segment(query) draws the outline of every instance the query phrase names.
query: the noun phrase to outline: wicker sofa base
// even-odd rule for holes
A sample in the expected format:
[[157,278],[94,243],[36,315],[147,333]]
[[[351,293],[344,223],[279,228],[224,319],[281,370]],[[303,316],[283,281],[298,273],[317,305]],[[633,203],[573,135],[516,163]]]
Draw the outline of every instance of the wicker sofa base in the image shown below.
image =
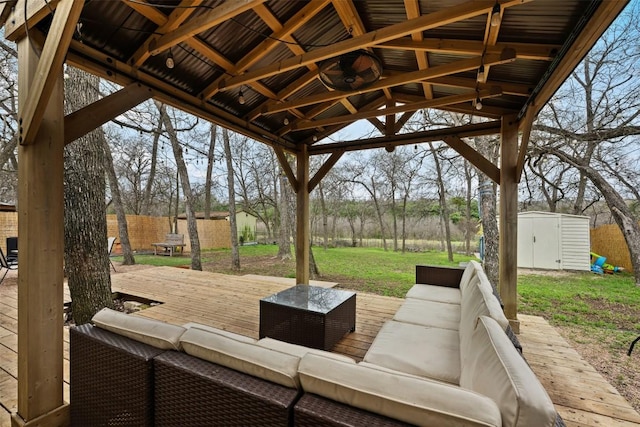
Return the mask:
[[328,427],[332,426],[349,427],[404,427],[412,425],[380,415],[333,401],[313,394],[305,393],[294,407],[294,425],[301,427]]
[[104,426],[153,426],[153,366],[152,359],[165,351],[86,324],[70,329],[70,399],[71,425],[81,427]]
[[247,426],[254,425],[279,427],[292,425],[292,417],[293,407],[300,393],[296,390],[256,378],[179,352],[170,351],[154,358],[155,378],[155,426],[204,426],[208,425],[231,426]]

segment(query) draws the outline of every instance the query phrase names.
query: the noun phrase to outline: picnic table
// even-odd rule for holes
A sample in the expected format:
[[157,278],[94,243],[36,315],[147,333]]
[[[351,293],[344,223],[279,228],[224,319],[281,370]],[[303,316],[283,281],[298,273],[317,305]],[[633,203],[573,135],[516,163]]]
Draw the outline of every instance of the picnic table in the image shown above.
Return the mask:
[[[180,253],[182,253],[185,245],[184,240],[184,234],[167,233],[165,237],[165,242],[159,242],[153,243],[150,245],[154,246],[154,255],[164,255],[173,256],[173,254],[179,247]],[[162,248],[162,252],[158,253],[158,248]]]

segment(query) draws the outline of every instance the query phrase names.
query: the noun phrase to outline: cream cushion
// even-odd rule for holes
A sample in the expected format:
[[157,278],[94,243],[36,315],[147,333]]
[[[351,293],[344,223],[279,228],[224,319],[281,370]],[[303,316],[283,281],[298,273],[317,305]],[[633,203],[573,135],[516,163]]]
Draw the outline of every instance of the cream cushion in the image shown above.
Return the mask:
[[186,330],[185,328],[156,320],[128,314],[108,308],[104,308],[93,316],[92,321],[97,327],[161,349],[170,350],[180,350],[180,338]]
[[485,396],[447,384],[401,373],[370,368],[366,366],[352,364],[308,353],[302,358],[299,368],[300,381],[305,392],[313,393],[345,404],[420,426],[501,426],[501,416],[496,404]]
[[405,297],[407,299],[417,299],[426,300],[459,305],[461,300],[460,288],[453,288],[442,286],[422,284],[416,284],[408,291]]
[[460,284],[460,291],[463,292],[468,285],[471,280],[479,271],[483,271],[481,266],[478,262],[471,260],[467,265],[461,279]]
[[197,323],[193,322],[191,322],[181,325],[186,329],[195,328],[209,331],[217,334],[226,336],[234,339],[238,341],[241,341],[249,343],[254,343],[258,342],[255,339],[242,335],[231,332],[210,326]]
[[481,281],[480,275],[475,275],[462,295],[461,312],[461,318],[459,327],[461,359],[463,359],[472,351],[469,345],[478,317],[485,315],[493,318],[498,321],[501,327],[505,330],[509,324],[498,301],[490,290],[490,286],[483,285]]
[[257,345],[265,348],[296,356],[301,358],[308,353],[316,354],[342,361],[349,363],[356,363],[355,360],[347,356],[322,350],[311,348],[282,341],[266,337],[257,342]]
[[556,412],[551,400],[535,375],[507,337],[499,324],[491,318],[486,316],[481,316],[473,333],[471,341],[471,352],[462,364],[460,383],[461,387],[467,388],[492,398],[500,408],[504,427],[550,427],[554,425]]
[[384,324],[364,357],[364,361],[398,371],[418,376],[447,382],[455,385],[459,384],[460,366],[460,353],[458,331],[423,326],[393,321],[389,321]]
[[297,371],[300,358],[295,356],[268,349],[254,344],[236,340],[227,336],[196,328],[189,328],[181,338],[182,347],[187,354],[257,377],[291,388],[299,388],[299,382]]
[[459,305],[446,303],[408,298],[394,315],[393,320],[402,322],[453,330],[457,331],[459,327],[461,310]]

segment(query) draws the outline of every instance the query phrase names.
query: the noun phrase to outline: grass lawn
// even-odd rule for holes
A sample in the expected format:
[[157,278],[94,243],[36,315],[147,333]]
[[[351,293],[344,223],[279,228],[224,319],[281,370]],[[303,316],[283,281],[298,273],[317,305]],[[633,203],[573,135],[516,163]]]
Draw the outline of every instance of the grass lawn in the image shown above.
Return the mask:
[[[519,313],[542,316],[558,329],[565,338],[629,400],[636,410],[640,410],[640,344],[630,358],[626,354],[629,345],[640,333],[640,288],[636,287],[632,276],[628,274],[606,275],[600,276],[592,273],[535,272],[518,276]],[[333,248],[326,250],[314,246],[313,252],[320,274],[319,280],[338,282],[341,287],[402,298],[415,281],[415,264],[457,265],[471,258],[456,254],[453,263],[448,262],[445,252],[402,253],[373,248]],[[257,245],[240,247],[241,268],[238,272],[230,267],[230,249],[202,252],[203,270],[229,274],[256,274],[280,277],[295,277],[295,263],[293,259],[282,260],[277,257],[277,245]],[[138,255],[135,262],[143,264],[181,266],[190,265],[189,256],[162,257],[151,255]]]

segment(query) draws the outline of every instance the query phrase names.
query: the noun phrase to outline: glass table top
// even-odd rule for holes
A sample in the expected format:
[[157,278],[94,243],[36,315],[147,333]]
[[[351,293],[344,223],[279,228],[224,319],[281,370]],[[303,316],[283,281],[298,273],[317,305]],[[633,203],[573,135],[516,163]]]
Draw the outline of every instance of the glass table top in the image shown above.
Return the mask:
[[304,285],[296,285],[296,286],[266,297],[261,300],[270,303],[326,314],[353,296],[355,292]]

